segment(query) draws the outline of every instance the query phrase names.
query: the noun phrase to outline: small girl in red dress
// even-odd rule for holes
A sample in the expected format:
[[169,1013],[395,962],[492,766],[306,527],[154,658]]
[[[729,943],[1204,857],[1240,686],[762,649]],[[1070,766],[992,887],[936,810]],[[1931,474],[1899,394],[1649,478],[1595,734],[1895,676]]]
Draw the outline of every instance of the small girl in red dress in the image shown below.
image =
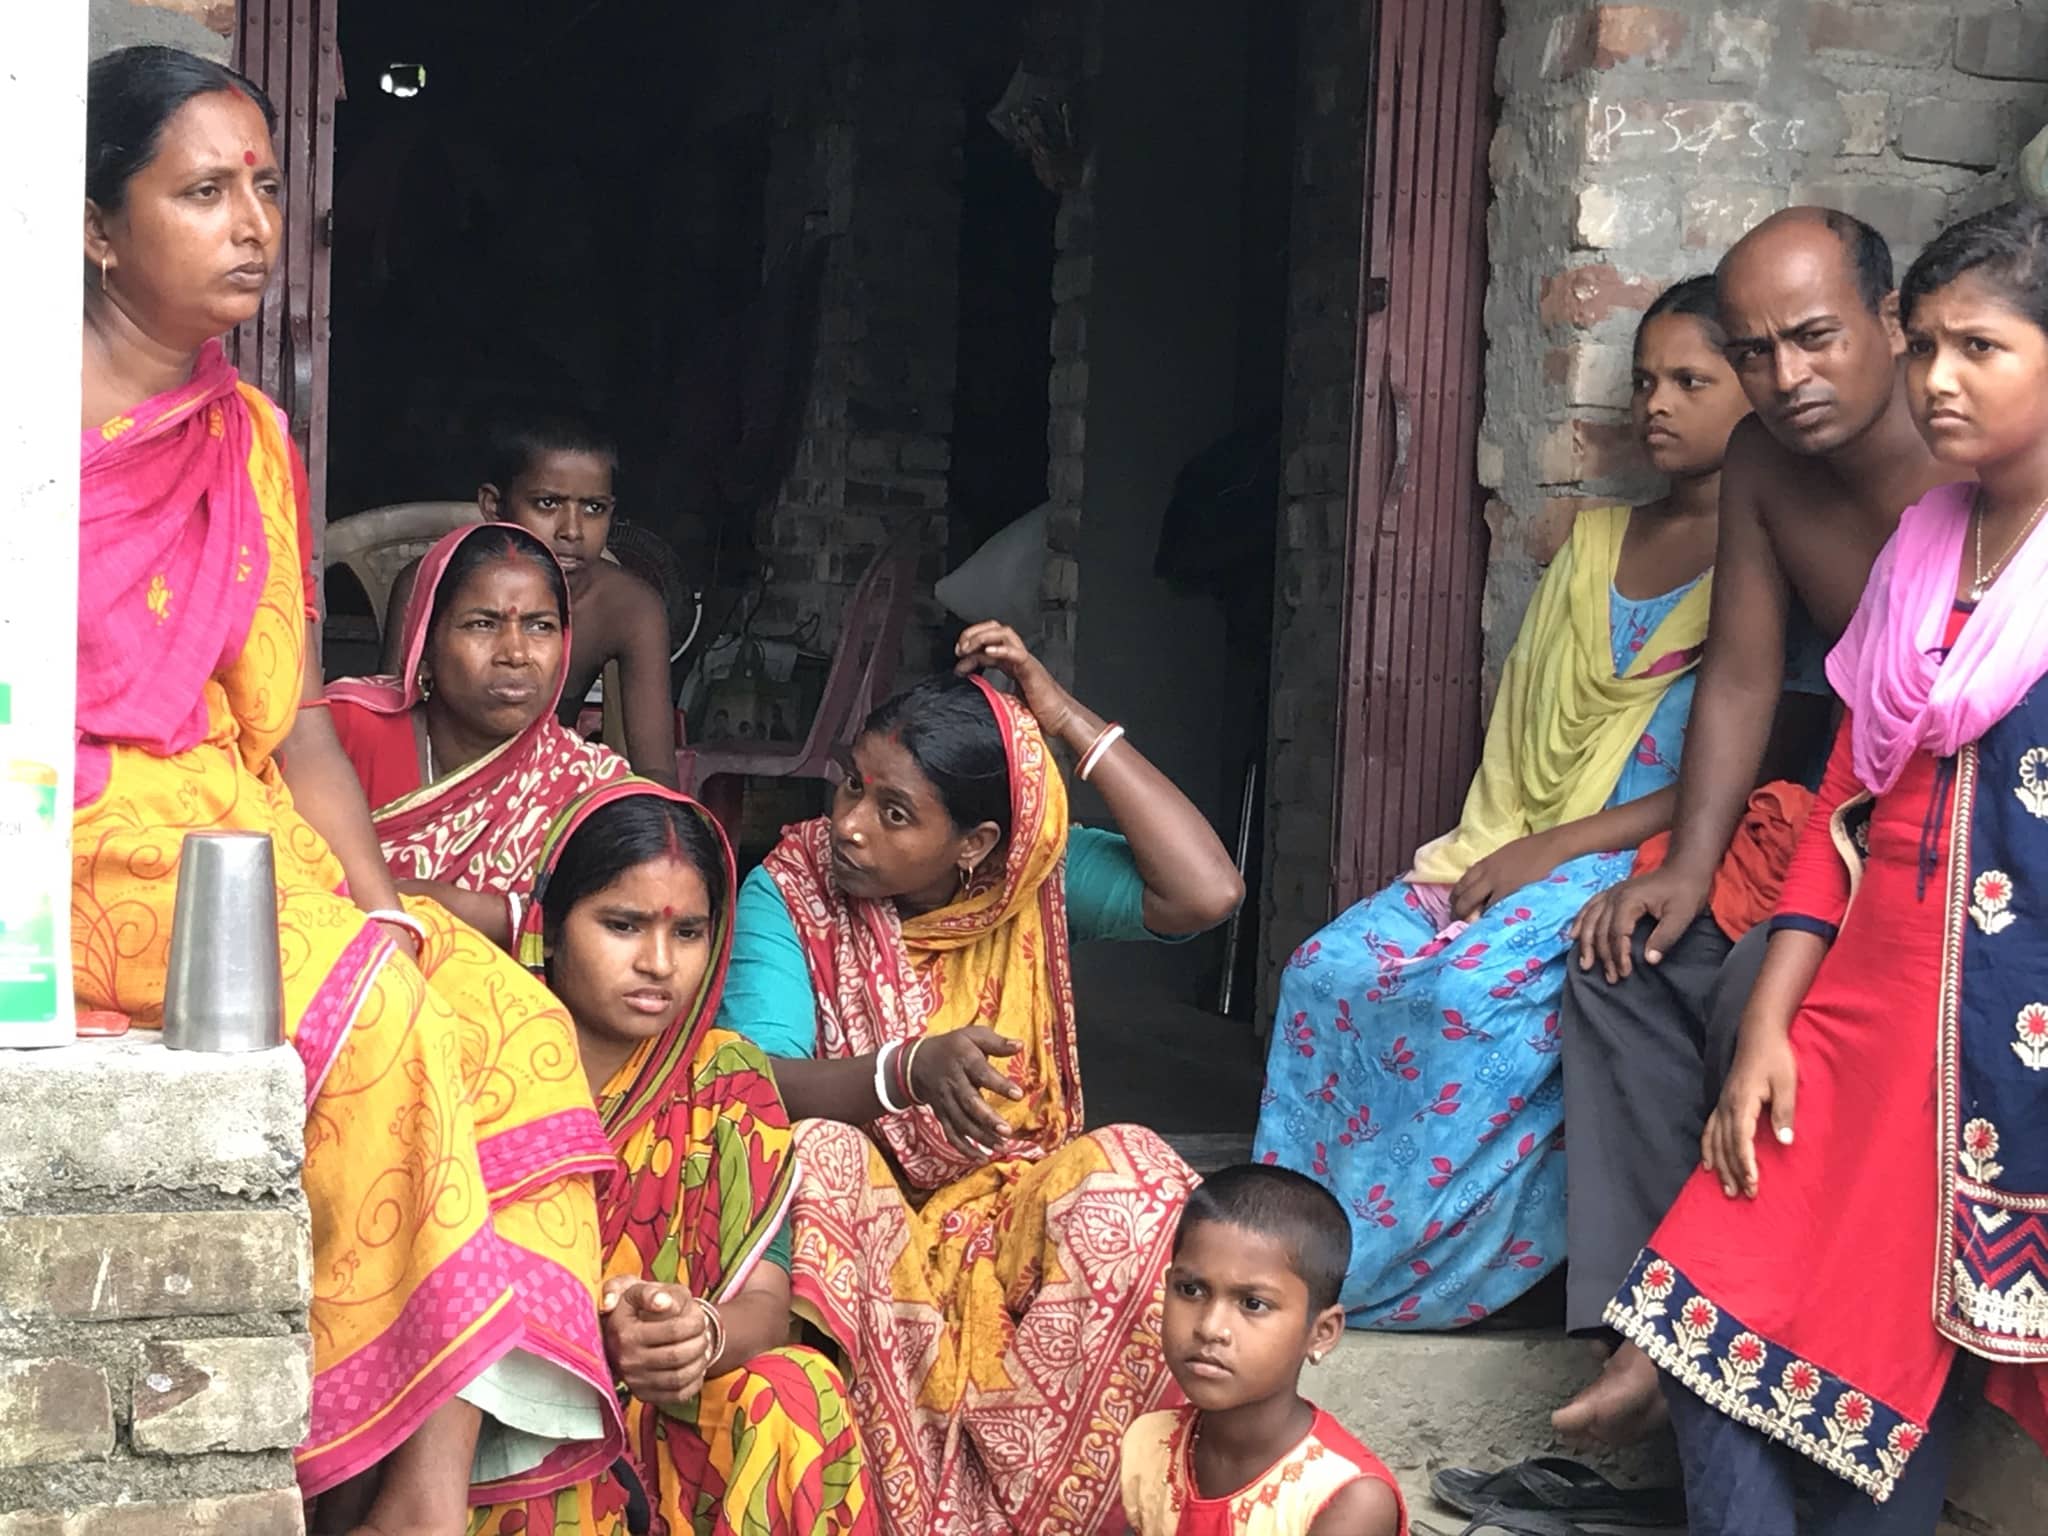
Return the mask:
[[1190,1193],[1178,1226],[1166,1279],[1162,1334],[1168,1366],[1189,1402],[1137,1418],[1123,1438],[1121,1478],[1125,1513],[1138,1536],[1408,1536],[1408,1522],[1399,1487],[1385,1465],[1331,1417],[1298,1394],[1301,1370],[1334,1348],[1345,1327],[1339,1292],[1351,1253],[1349,1222],[1334,1195],[1303,1175],[1275,1166],[1244,1163],[1212,1174]]

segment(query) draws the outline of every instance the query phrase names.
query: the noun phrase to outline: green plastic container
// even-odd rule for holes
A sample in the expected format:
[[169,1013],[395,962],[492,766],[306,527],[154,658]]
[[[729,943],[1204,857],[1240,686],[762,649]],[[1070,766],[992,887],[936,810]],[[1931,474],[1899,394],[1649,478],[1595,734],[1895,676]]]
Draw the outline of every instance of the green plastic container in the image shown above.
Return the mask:
[[[0,869],[9,873],[0,879],[0,1045],[23,1043],[9,1038],[17,1026],[49,1026],[59,1020],[59,960],[52,884],[66,873],[62,830],[57,820],[59,775],[50,764],[7,756],[7,734],[0,734]],[[12,701],[10,685],[0,682],[0,732],[12,725]]]

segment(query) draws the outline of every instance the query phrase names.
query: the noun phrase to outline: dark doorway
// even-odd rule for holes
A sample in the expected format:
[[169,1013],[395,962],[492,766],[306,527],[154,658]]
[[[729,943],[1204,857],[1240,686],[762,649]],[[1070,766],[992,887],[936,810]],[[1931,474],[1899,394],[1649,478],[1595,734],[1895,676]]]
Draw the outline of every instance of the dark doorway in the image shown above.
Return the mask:
[[770,23],[748,6],[639,6],[506,0],[488,11],[387,0],[352,0],[341,10],[340,49],[347,75],[335,159],[330,519],[396,503],[470,499],[483,475],[482,448],[489,426],[509,407],[567,407],[596,415],[620,441],[619,514],[669,547],[690,586],[709,586],[721,554],[743,560],[752,533],[725,493],[738,396],[748,385],[735,343],[774,263],[764,205],[770,143],[770,71],[755,39]]
[[1058,197],[1039,182],[1030,165],[985,120],[1002,82],[998,79],[972,90],[967,100],[961,195],[958,328],[947,561],[956,566],[1002,528],[1043,501],[1046,491],[1052,289]]
[[[1078,548],[1077,690],[1092,707],[1112,713],[1233,846],[1240,836],[1248,770],[1265,756],[1275,537],[1280,508],[1279,431],[1285,372],[1298,6],[1289,0],[1194,0],[1113,7],[1104,17],[1102,74],[1091,99],[1094,148],[1085,474]],[[1219,1135],[1242,1157],[1256,1116],[1262,1063],[1246,984],[1235,986],[1231,1018],[1220,1008],[1224,978],[1240,965],[1248,977],[1257,933],[1257,843],[1244,861],[1250,889],[1235,959],[1222,931],[1175,945],[1082,946],[1075,958],[1084,1070],[1096,1113],[1152,1125],[1174,1136]],[[1101,814],[1090,791],[1075,793],[1078,820]]]

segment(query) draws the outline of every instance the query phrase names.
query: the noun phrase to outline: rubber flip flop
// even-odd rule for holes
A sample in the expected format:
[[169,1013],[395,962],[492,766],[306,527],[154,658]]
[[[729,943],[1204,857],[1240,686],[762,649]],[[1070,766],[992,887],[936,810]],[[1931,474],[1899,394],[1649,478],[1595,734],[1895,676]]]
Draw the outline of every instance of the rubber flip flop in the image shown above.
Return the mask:
[[1480,1512],[1462,1530],[1458,1536],[1580,1536],[1579,1529],[1560,1517],[1529,1510],[1495,1509]]
[[1683,1525],[1686,1517],[1681,1488],[1623,1489],[1587,1465],[1563,1457],[1534,1457],[1491,1474],[1474,1468],[1444,1468],[1432,1476],[1431,1489],[1436,1500],[1466,1515],[1512,1511],[1571,1517],[1608,1525],[1637,1526]]

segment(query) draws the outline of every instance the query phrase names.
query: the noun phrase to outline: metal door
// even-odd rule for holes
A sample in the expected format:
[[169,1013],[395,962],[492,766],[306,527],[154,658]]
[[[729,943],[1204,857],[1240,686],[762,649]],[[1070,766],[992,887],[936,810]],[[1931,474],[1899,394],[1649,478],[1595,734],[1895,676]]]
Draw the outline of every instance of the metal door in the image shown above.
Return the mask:
[[1494,119],[1492,75],[1499,30],[1498,0],[1382,0],[1377,9],[1369,134],[1354,449],[1341,682],[1333,884],[1339,911],[1401,875],[1417,845],[1453,824],[1478,757],[1482,658],[1480,623],[1487,541],[1476,464],[1484,344],[1482,314],[1486,280],[1487,155]]
[[273,282],[257,315],[228,338],[228,348],[244,379],[258,386],[287,411],[293,436],[306,460],[311,493],[310,519],[317,548],[324,538],[334,129],[341,82],[335,17],[340,0],[239,0],[234,65],[267,92],[279,115],[278,148],[285,176],[286,225],[281,279]]

